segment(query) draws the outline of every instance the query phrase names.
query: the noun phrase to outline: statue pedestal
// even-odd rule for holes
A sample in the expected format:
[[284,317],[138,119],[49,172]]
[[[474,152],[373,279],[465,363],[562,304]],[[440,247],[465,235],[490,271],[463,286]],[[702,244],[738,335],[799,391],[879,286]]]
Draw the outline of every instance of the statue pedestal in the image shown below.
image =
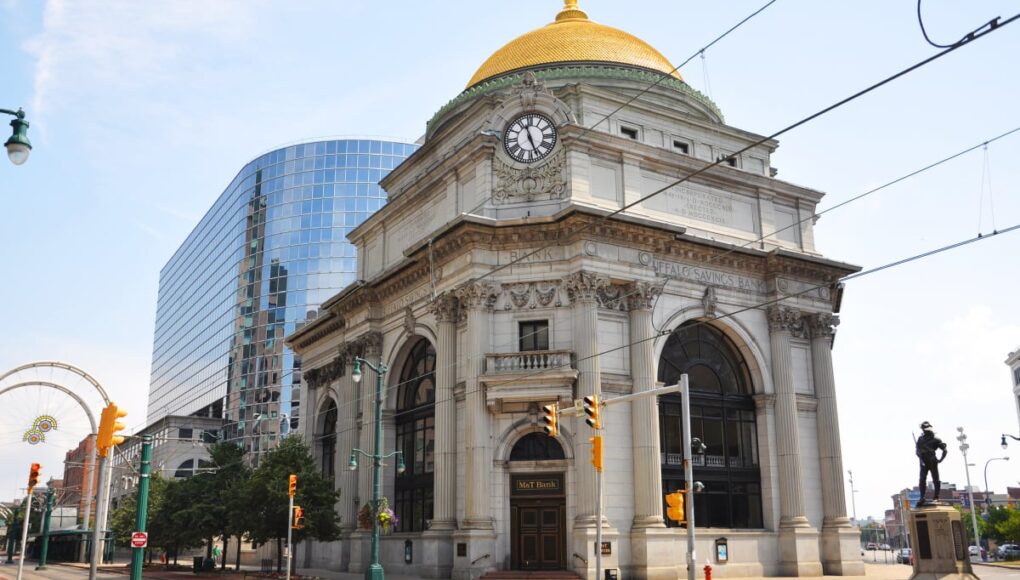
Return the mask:
[[929,505],[918,508],[910,512],[909,524],[913,551],[913,574],[909,580],[977,580],[970,563],[961,514],[952,506]]

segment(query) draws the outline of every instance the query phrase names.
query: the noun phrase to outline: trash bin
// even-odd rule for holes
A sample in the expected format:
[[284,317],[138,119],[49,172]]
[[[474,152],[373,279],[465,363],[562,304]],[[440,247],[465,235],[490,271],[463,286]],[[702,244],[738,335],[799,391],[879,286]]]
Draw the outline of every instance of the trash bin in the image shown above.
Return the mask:
[[197,574],[201,572],[204,558],[201,556],[194,556],[193,559],[193,572]]

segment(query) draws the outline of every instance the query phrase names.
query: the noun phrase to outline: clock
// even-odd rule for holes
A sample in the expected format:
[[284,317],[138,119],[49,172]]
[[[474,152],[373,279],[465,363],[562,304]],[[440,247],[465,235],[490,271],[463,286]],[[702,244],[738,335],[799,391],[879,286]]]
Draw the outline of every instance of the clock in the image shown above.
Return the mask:
[[512,120],[506,127],[503,138],[505,151],[513,160],[524,163],[533,163],[544,159],[552,152],[557,140],[557,132],[553,121],[544,115],[537,113],[525,113]]

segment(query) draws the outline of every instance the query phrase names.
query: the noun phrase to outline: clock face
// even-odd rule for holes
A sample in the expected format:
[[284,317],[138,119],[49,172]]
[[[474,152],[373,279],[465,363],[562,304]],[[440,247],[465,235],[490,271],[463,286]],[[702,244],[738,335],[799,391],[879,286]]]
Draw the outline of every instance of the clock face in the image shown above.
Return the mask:
[[554,123],[546,116],[536,113],[526,113],[511,121],[504,132],[504,146],[508,155],[516,161],[524,163],[531,163],[539,161],[547,157],[551,152],[556,144],[557,134]]

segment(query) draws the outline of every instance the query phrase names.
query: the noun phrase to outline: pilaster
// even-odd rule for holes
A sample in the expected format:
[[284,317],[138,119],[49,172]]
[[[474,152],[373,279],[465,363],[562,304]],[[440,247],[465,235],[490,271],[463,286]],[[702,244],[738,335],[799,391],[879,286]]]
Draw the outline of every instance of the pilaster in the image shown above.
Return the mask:
[[[647,397],[630,402],[633,445],[633,468],[636,481],[644,481],[643,485],[634,485],[634,514],[633,528],[653,527],[658,528],[665,527],[662,510],[662,494],[658,402],[656,397]],[[627,289],[629,317],[632,392],[637,393],[653,390],[656,385],[654,351],[654,343],[647,338],[655,334],[652,322],[652,304],[662,290],[661,285],[638,281]]]
[[435,429],[434,514],[430,531],[448,531],[456,528],[456,476],[457,454],[456,403],[453,390],[456,383],[457,341],[457,324],[460,314],[459,303],[452,293],[447,292],[439,296],[431,303],[430,308],[437,321],[437,340]]

